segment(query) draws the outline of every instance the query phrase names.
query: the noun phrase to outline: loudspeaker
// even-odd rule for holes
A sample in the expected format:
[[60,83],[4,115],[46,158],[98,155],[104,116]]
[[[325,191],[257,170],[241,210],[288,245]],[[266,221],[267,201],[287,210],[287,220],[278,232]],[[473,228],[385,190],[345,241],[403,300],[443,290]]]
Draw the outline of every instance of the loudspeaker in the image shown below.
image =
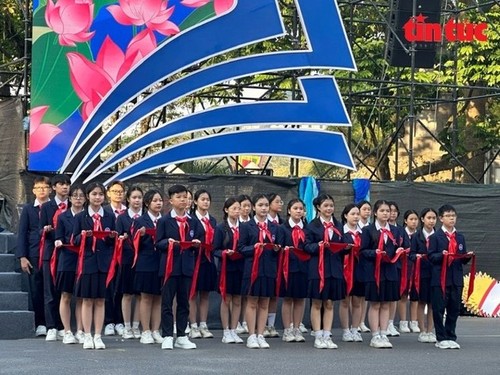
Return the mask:
[[[416,2],[416,17],[420,14],[426,17],[425,23],[430,23],[439,24],[441,12],[441,0],[392,0],[390,10],[388,21],[390,28],[387,29],[387,40],[385,57],[390,66],[405,67],[411,67],[411,53],[407,53],[401,44],[401,42],[409,51],[412,43],[405,38],[403,27],[411,18],[413,14],[413,3]],[[415,47],[415,68],[433,68],[436,55],[437,42],[425,42],[417,41]],[[399,39],[395,38],[394,31]]]

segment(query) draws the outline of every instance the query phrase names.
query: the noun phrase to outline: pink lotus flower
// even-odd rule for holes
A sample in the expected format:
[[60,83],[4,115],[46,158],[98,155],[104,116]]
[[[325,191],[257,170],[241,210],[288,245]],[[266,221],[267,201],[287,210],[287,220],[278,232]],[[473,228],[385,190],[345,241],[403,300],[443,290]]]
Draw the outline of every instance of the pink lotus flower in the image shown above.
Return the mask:
[[107,8],[119,24],[140,26],[144,25],[149,29],[160,33],[167,36],[175,34],[179,32],[179,28],[173,22],[169,21],[175,7],[168,8],[168,0],[119,0],[119,5],[111,5]]
[[[230,9],[233,5],[235,1],[236,0],[213,0],[214,6],[215,11],[216,15],[222,14],[223,13]],[[182,0],[181,4],[188,7],[200,7],[208,3],[212,0]]]
[[130,42],[125,53],[107,36],[102,45],[99,51],[95,62],[90,61],[80,53],[74,52],[67,53],[70,70],[70,78],[74,89],[77,95],[83,101],[82,112],[82,117],[85,121],[90,115],[96,106],[113,86],[139,61],[156,48],[156,40],[152,31],[147,28],[135,36]]
[[59,43],[64,46],[76,46],[75,42],[81,43],[90,40],[95,32],[87,32],[92,23],[94,6],[92,0],[60,0],[55,4],[50,0],[48,0],[46,8],[45,17],[46,23],[53,31],[59,35]]
[[52,140],[55,136],[63,131],[56,126],[52,124],[45,123],[41,123],[42,119],[44,115],[48,109],[48,106],[39,106],[31,109],[30,118],[30,126],[29,147],[29,151],[32,153],[38,152],[44,149]]

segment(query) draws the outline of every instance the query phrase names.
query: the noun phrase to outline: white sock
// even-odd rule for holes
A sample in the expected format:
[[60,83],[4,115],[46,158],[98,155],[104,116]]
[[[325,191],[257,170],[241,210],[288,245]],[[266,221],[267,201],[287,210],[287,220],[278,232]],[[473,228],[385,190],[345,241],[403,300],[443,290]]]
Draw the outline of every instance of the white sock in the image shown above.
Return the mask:
[[276,313],[268,313],[268,317],[267,322],[268,322],[268,326],[273,327],[274,327],[275,323],[276,315]]
[[317,330],[319,331],[315,331],[315,337],[318,338],[322,338],[323,336],[323,331],[321,330]]
[[372,331],[372,337],[374,337],[378,335],[380,335],[380,331]]
[[191,323],[190,325],[191,329],[197,329],[198,327],[197,323]]
[[348,329],[343,329],[343,332],[346,333],[350,333],[351,331],[351,330],[347,328]]
[[139,327],[140,322],[138,321],[133,321],[132,326],[133,329],[138,329]]
[[129,322],[125,322],[124,325],[125,329],[126,329],[130,330],[131,328],[131,323]]
[[207,325],[207,323],[205,322],[200,322],[200,328],[208,328]]
[[323,330],[323,337],[324,339],[328,339],[331,335],[331,331],[325,330]]

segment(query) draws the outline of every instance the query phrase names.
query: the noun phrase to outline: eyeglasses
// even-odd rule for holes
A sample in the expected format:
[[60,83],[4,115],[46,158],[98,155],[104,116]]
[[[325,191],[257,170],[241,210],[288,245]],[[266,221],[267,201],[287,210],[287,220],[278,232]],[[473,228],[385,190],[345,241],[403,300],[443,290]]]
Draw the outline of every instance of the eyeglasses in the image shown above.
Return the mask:
[[76,199],[84,199],[85,197],[85,195],[81,194],[75,194],[70,196],[73,198]]
[[32,189],[35,190],[39,191],[43,190],[47,190],[50,189],[50,186],[36,186]]
[[122,194],[125,192],[122,190],[110,190],[111,193],[118,194]]

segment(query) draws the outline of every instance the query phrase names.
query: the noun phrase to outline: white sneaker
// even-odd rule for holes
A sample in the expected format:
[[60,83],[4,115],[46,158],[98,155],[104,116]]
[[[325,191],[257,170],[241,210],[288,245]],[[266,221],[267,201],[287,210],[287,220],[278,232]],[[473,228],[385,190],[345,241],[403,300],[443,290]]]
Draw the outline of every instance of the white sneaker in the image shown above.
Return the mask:
[[440,349],[449,349],[451,348],[450,343],[448,340],[443,340],[441,341],[437,341],[434,346]]
[[353,339],[354,342],[363,342],[363,339],[361,335],[357,330],[358,329],[352,329],[351,332]]
[[105,325],[104,334],[106,336],[111,336],[115,335],[115,325],[112,323]]
[[200,331],[197,327],[192,327],[190,330],[189,334],[189,338],[193,339],[202,338],[202,335]]
[[245,329],[242,326],[240,322],[239,321],[235,330],[237,334],[241,334],[245,333]]
[[400,321],[399,324],[399,331],[402,333],[409,333],[411,332],[408,324],[408,321]]
[[[189,323],[188,323],[185,330],[185,334],[187,335],[189,334],[191,329]],[[175,322],[174,321],[174,330],[176,326]],[[176,333],[175,331],[174,333]]]
[[295,340],[295,342],[305,342],[305,338],[302,333],[300,329],[301,328],[294,328],[293,333]]
[[270,333],[269,328],[268,326],[265,326],[263,334],[264,337],[270,337]]
[[164,338],[163,343],[162,341],[161,349],[166,350],[172,350],[173,348],[173,338],[172,336],[168,336]]
[[122,335],[124,331],[124,329],[125,329],[123,324],[119,323],[120,324],[116,324],[114,328],[117,335],[122,336]]
[[342,340],[342,341],[347,342],[353,342],[354,340],[354,339],[353,335],[351,331],[343,331]]
[[425,332],[421,332],[418,337],[418,342],[425,343],[429,343],[429,335]]
[[396,337],[396,336],[400,336],[400,334],[395,327],[393,323],[394,322],[390,322],[387,328],[387,336]]
[[268,327],[269,337],[273,338],[277,337],[281,337],[280,336],[278,332],[274,326],[270,326]]
[[419,333],[421,332],[417,321],[410,321],[409,326],[411,332],[415,333]]
[[191,342],[187,336],[179,336],[181,337],[177,337],[177,338],[174,345],[176,348],[185,349],[195,349],[197,348],[196,344]]
[[308,330],[307,329],[302,322],[301,322],[299,326],[299,329],[302,334],[308,333]]
[[359,327],[359,330],[364,333],[370,332],[372,331],[368,328],[364,322],[362,322]]
[[285,328],[284,331],[282,338],[283,341],[286,342],[294,342],[295,340],[295,336],[293,333],[293,329],[291,328]]
[[202,338],[213,338],[214,336],[209,330],[207,326],[200,326],[199,331],[201,335]]
[[48,341],[57,341],[57,329],[53,328],[47,331],[45,340]]
[[235,341],[233,335],[232,336],[231,331],[226,329],[227,330],[224,330],[222,339],[222,343],[229,344],[235,343]]
[[259,349],[260,347],[257,337],[254,333],[247,338],[246,347],[252,349]]
[[42,325],[40,325],[36,327],[35,334],[36,337],[42,336],[46,336],[47,332],[46,326]]
[[436,343],[437,341],[436,334],[435,336],[434,332],[428,332],[428,342],[431,343]]
[[448,340],[448,342],[451,350],[452,349],[460,349],[460,346],[456,341],[452,340]]
[[158,330],[156,330],[152,332],[152,337],[155,343],[158,344],[162,344],[164,340],[164,338],[163,338]]
[[377,334],[377,335],[372,336],[372,338],[370,342],[370,347],[377,348],[385,348],[385,344],[381,336]]
[[140,342],[142,344],[154,344],[155,342],[151,333],[151,331],[147,330],[148,331],[143,331],[141,335]]
[[62,341],[64,345],[65,344],[76,344],[77,341],[75,337],[71,331],[66,331]]
[[63,328],[62,330],[58,330],[57,333],[57,338],[59,339],[63,339],[65,334],[65,332]]
[[85,334],[84,337],[83,349],[94,349],[94,342],[92,337],[91,334]]
[[267,342],[263,335],[258,335],[257,340],[258,344],[261,350],[262,349],[269,349],[270,347],[270,346]]
[[98,350],[101,350],[106,348],[105,344],[104,344],[100,335],[94,335],[94,339],[93,340],[94,344],[94,348]]
[[141,336],[141,332],[139,328],[132,328],[132,332],[135,339],[139,339],[143,336]]
[[231,330],[230,332],[233,338],[235,343],[238,344],[240,344],[244,342],[243,339],[240,338],[235,330]]
[[82,330],[78,330],[75,335],[75,337],[79,344],[83,344],[84,342],[84,337],[85,339],[84,332]]
[[246,321],[242,322],[242,325],[241,325],[244,331],[243,333],[249,334],[247,333],[249,333],[248,326]]
[[122,337],[124,339],[133,339],[134,337],[134,335],[131,328],[125,328],[123,332]]
[[380,335],[382,341],[384,346],[382,347],[387,348],[393,348],[393,346],[390,342],[387,336],[388,335]]
[[321,349],[326,349],[327,347],[326,342],[325,344],[324,340],[322,336],[320,337],[316,337],[314,341],[314,348]]
[[338,348],[337,344],[335,344],[332,340],[330,336],[323,338],[323,340],[325,344],[327,349],[336,349]]

